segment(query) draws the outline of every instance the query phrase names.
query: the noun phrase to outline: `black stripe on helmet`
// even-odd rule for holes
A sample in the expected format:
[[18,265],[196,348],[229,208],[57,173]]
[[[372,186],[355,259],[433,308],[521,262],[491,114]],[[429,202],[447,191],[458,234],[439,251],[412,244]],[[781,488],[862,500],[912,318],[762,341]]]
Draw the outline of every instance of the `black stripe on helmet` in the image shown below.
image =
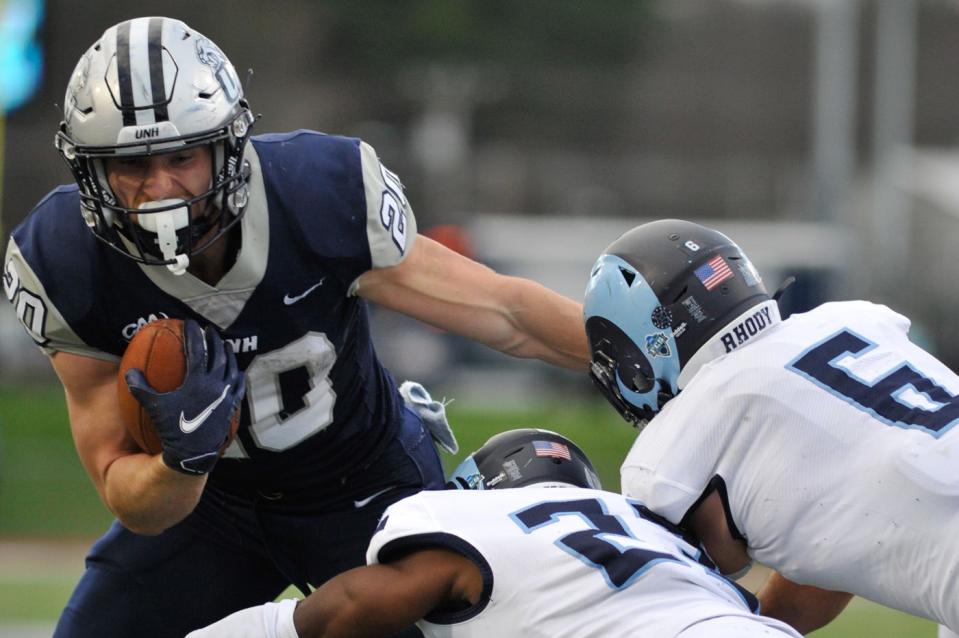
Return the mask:
[[148,52],[151,86],[155,122],[168,121],[167,98],[165,94],[165,87],[163,67],[163,55],[162,38],[163,18],[150,18],[148,29]]
[[132,84],[129,40],[130,36],[130,20],[118,25],[117,36],[117,47],[116,51],[120,106],[124,126],[131,126],[136,125],[136,118]]

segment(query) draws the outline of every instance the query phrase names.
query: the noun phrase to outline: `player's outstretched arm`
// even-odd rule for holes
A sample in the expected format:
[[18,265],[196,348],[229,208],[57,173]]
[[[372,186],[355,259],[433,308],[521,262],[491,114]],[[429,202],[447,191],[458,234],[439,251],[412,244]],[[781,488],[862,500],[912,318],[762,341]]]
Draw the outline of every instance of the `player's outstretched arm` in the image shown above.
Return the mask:
[[581,305],[531,280],[501,275],[483,265],[459,254],[424,236],[418,236],[407,258],[397,266],[367,271],[358,280],[357,294],[371,301],[443,329],[471,338],[505,353],[520,357],[537,358],[567,368],[581,370],[587,366],[589,358]]
[[361,638],[388,635],[410,626],[433,610],[449,603],[478,603],[484,582],[478,568],[469,558],[452,551],[438,548],[418,551],[394,562],[353,569],[327,582],[299,605],[293,618],[300,638]]
[[774,571],[757,595],[761,604],[761,613],[787,623],[804,635],[826,625],[840,614],[852,598],[852,594],[821,589],[810,585],[800,585],[789,580]]
[[394,562],[361,567],[339,574],[295,606],[289,601],[267,604],[239,611],[210,626],[190,633],[186,638],[372,638],[390,635],[410,626],[433,610],[450,603],[478,603],[483,587],[482,576],[474,563],[462,555],[443,549],[427,549],[412,553]]
[[173,471],[165,465],[159,455],[151,456],[140,451],[127,432],[121,418],[117,397],[118,364],[59,351],[52,358],[52,364],[64,387],[71,428],[80,459],[105,504],[124,526],[133,531],[145,534],[156,534],[182,519],[192,511],[199,499],[206,480],[205,476],[189,476]]

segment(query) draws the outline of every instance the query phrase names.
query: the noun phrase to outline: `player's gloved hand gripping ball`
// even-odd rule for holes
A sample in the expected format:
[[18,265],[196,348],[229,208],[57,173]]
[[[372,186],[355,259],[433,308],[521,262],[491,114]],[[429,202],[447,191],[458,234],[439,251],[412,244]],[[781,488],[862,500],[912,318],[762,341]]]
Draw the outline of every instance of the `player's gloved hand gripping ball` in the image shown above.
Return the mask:
[[126,370],[124,377],[131,393],[148,414],[162,445],[162,456],[165,464],[175,470],[189,474],[205,474],[213,468],[222,450],[235,432],[240,402],[245,394],[245,376],[239,369],[231,346],[223,341],[214,328],[203,330],[195,321],[187,320],[183,325],[183,348],[185,352],[185,374],[181,384],[173,390],[162,392],[152,387],[140,367]]

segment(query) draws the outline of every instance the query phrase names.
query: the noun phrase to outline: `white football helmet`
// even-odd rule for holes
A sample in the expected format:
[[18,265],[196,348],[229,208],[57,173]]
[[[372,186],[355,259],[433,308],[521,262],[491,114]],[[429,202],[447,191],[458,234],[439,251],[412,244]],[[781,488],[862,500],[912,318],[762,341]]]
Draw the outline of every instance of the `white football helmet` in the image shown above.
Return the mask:
[[[162,17],[144,17],[125,21],[107,29],[96,43],[83,54],[72,75],[64,98],[64,119],[55,138],[55,146],[69,166],[79,186],[84,220],[97,237],[138,263],[167,265],[175,272],[184,272],[191,256],[211,245],[241,218],[248,200],[249,165],[242,158],[255,119],[244,98],[241,85],[233,65],[212,41],[180,21]],[[175,199],[150,202],[135,210],[121,205],[106,179],[105,160],[110,158],[153,155],[201,145],[210,145],[213,159],[212,178],[208,190],[188,200]],[[206,215],[190,215],[191,205],[206,200]]]

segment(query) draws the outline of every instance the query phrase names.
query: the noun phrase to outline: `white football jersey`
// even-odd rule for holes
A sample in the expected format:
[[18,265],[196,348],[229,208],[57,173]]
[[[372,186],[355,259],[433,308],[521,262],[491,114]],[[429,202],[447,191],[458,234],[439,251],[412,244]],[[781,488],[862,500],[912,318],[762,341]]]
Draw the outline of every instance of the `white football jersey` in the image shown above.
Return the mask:
[[798,637],[790,628],[774,620],[753,615],[747,602],[750,594],[698,562],[699,552],[673,532],[645,518],[640,504],[613,493],[586,489],[533,487],[486,491],[425,491],[388,507],[367,552],[367,563],[387,562],[412,548],[446,546],[471,558],[479,566],[485,582],[481,602],[467,609],[429,615],[418,624],[428,637],[462,638],[499,636],[601,638],[636,636],[674,637],[685,628],[712,618],[743,617],[754,619],[758,628],[768,627],[781,632],[775,635]]
[[885,605],[959,627],[959,601],[954,585],[959,579],[959,434],[959,376],[908,340],[909,320],[885,307],[861,301],[827,304],[789,319],[737,349],[704,365],[639,435],[622,467],[623,491],[677,524],[713,482],[723,482],[733,523],[747,541],[751,556],[799,583],[857,594]]

